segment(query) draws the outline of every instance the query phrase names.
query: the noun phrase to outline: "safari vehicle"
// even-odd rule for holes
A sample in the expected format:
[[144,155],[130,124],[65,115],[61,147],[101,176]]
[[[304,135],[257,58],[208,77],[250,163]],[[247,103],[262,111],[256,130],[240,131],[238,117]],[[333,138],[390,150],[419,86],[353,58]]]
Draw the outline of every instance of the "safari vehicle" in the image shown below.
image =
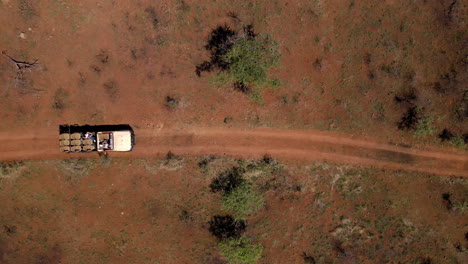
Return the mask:
[[123,152],[132,150],[135,144],[135,136],[132,128],[128,125],[68,125],[59,125],[59,148],[61,152],[70,153],[86,153],[93,152],[116,151]]

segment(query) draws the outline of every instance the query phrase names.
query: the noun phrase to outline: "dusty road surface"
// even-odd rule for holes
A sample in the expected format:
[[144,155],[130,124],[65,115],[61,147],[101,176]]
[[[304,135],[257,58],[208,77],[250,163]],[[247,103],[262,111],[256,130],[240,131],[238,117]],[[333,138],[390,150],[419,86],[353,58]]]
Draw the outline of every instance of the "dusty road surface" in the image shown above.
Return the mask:
[[[192,128],[183,130],[167,129],[136,129],[136,146],[132,152],[124,153],[110,153],[114,157],[160,157],[171,151],[178,155],[226,155],[245,158],[257,158],[267,154],[280,159],[285,159],[311,161],[328,161],[341,164],[349,164],[398,170],[418,171],[443,175],[468,177],[468,155],[461,152],[449,152],[435,149],[421,150],[383,143],[370,139],[361,139],[338,133],[308,130],[308,131],[291,130],[259,129],[245,130],[230,128]],[[98,154],[63,154],[58,151],[58,135],[56,130],[49,130],[43,129],[34,133],[28,132],[0,132],[0,160],[53,159],[63,159],[73,157],[90,157]]]

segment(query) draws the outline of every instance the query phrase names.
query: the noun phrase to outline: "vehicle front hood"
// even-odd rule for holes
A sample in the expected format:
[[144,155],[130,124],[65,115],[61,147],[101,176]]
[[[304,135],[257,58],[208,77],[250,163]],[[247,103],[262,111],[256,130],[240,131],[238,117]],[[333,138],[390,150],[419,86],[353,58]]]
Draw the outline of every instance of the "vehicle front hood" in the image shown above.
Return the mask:
[[130,151],[132,148],[132,141],[131,139],[132,135],[130,131],[114,131],[113,134],[114,145],[113,148],[114,151]]

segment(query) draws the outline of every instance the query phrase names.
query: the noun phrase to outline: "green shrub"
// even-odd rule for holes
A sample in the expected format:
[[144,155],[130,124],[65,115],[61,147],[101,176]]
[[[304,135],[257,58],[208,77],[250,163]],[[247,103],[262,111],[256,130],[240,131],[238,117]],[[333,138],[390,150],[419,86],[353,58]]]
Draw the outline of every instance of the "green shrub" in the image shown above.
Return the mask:
[[261,245],[253,243],[247,239],[243,237],[237,239],[230,239],[220,242],[219,245],[221,253],[226,260],[231,264],[253,264],[257,262],[261,256],[263,250]]
[[232,48],[223,58],[230,66],[227,72],[229,77],[228,80],[245,84],[249,86],[257,87],[257,86],[269,84],[272,82],[268,80],[267,70],[271,67],[277,65],[279,58],[277,46],[274,42],[271,42],[267,37],[261,40],[257,39],[244,39],[240,38],[235,43]]
[[450,142],[453,146],[457,148],[462,149],[465,147],[465,143],[463,137],[459,136],[455,136],[457,137],[453,137],[450,141]]
[[239,185],[230,192],[225,194],[222,199],[222,204],[228,211],[232,212],[236,219],[241,219],[246,217],[246,216],[255,214],[264,204],[264,200],[261,195],[257,194],[253,189],[252,185],[248,182],[244,182]]
[[433,121],[433,117],[428,115],[429,116],[424,116],[420,119],[418,121],[416,125],[416,127],[414,131],[414,135],[417,137],[422,137],[426,136],[431,135],[434,133],[434,128],[432,127]]

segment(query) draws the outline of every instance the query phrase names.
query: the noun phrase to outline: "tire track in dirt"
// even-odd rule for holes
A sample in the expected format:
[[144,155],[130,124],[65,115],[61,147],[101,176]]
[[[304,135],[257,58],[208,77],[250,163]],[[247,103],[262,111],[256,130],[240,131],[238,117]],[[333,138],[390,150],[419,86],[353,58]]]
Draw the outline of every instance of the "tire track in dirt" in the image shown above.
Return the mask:
[[[363,139],[333,132],[266,129],[258,129],[246,130],[230,128],[194,128],[181,130],[135,129],[137,144],[132,152],[124,153],[110,153],[114,157],[162,157],[169,151],[182,155],[196,156],[201,155],[227,155],[242,158],[258,158],[268,154],[276,158],[309,161],[327,161],[342,164],[349,164],[398,170],[418,171],[443,175],[468,177],[468,155],[460,152],[450,152],[438,149],[425,150],[402,147],[378,142],[374,140]],[[47,159],[63,159],[73,157],[88,157],[94,154],[63,154],[58,151],[58,135],[56,130],[41,130],[36,133],[6,132],[0,132],[0,160]]]

